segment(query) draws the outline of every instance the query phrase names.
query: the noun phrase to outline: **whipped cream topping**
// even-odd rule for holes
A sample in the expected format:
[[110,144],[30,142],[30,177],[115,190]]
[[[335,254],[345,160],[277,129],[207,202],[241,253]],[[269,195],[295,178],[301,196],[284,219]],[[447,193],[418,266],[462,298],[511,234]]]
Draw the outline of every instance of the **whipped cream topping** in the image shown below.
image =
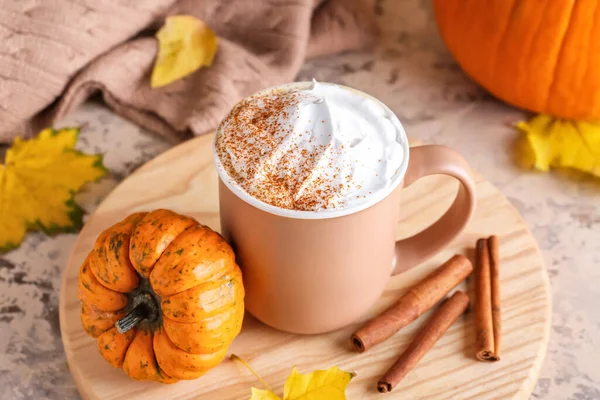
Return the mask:
[[239,102],[219,125],[215,142],[215,149],[220,165],[233,183],[258,200],[280,208],[307,211],[337,210],[362,205],[382,191],[388,191],[405,158],[404,134],[398,120],[379,102],[358,92],[332,84],[324,84],[313,81],[309,87],[284,87],[261,92]]

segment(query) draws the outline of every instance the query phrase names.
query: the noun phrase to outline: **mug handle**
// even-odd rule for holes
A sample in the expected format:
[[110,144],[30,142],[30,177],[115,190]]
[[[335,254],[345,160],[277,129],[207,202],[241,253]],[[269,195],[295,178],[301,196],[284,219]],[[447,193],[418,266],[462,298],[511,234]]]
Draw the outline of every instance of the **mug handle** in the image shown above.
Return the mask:
[[440,174],[448,175],[458,179],[461,184],[457,195],[453,203],[443,216],[429,227],[413,236],[396,242],[396,263],[392,275],[406,271],[418,265],[435,254],[445,246],[463,230],[473,214],[476,200],[475,191],[475,183],[469,166],[465,159],[457,152],[447,147],[438,145],[425,145],[411,148],[409,163],[404,182],[404,187],[408,187],[417,180],[426,176]]

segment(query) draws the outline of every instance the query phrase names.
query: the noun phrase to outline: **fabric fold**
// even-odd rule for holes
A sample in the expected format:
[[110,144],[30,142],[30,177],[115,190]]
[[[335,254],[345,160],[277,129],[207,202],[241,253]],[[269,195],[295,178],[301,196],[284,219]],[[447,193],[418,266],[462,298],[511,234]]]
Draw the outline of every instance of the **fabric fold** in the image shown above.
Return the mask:
[[[17,135],[30,135],[42,127],[55,124],[92,95],[99,92],[108,106],[120,115],[147,129],[176,142],[214,130],[227,111],[240,99],[261,89],[293,80],[307,57],[318,57],[350,50],[364,49],[373,45],[376,38],[377,28],[372,5],[364,0],[272,0],[250,1],[243,0],[167,1],[158,0],[124,1],[117,5],[112,1],[79,0],[72,11],[72,1],[54,0],[30,9],[27,15],[27,4],[12,5],[13,10],[0,12],[0,24],[18,12],[27,16],[15,22],[12,35],[22,36],[21,24],[45,25],[45,40],[41,35],[28,39],[24,36],[18,46],[9,39],[0,52],[0,69],[5,71],[0,78],[0,142],[7,142]],[[219,36],[219,45],[213,64],[165,87],[152,89],[149,82],[157,48],[154,32],[161,26],[166,15],[193,15],[205,21]],[[15,62],[28,65],[27,69],[20,72],[5,66]],[[59,57],[53,58],[38,54],[57,50]],[[70,37],[81,29],[85,32],[78,38]],[[28,57],[18,56],[19,51],[27,53]]]

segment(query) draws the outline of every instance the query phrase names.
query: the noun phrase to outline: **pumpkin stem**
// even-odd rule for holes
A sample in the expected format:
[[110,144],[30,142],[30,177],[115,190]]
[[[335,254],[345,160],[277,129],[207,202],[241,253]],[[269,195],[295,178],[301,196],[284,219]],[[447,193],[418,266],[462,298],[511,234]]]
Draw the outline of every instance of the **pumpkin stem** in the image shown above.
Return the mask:
[[135,326],[141,321],[146,318],[147,312],[145,304],[140,304],[129,313],[115,323],[116,328],[121,334],[125,333]]
[[153,321],[157,318],[156,307],[152,307],[155,303],[151,296],[148,294],[143,294],[136,299],[136,304],[132,311],[116,322],[115,325],[118,331],[123,334],[130,330],[143,320]]

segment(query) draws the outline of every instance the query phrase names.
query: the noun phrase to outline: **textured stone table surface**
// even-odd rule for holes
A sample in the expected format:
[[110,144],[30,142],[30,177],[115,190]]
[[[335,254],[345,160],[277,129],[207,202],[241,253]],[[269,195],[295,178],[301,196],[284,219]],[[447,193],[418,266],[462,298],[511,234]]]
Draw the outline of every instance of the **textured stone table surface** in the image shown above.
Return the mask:
[[[522,214],[539,243],[546,261],[552,286],[553,308],[551,337],[547,355],[533,399],[600,399],[600,249],[600,182],[579,176],[567,176],[559,173],[543,174],[519,170],[511,158],[511,147],[518,133],[508,125],[529,115],[494,100],[466,77],[446,50],[438,35],[428,1],[391,1],[375,4],[383,33],[380,46],[371,52],[346,54],[307,63],[298,78],[338,82],[369,92],[388,104],[404,124],[409,136],[427,142],[449,145],[463,153],[471,165],[501,189]],[[78,397],[65,360],[58,325],[58,297],[61,273],[77,235],[65,234],[50,238],[38,233],[28,235],[22,246],[0,258],[0,399],[69,399]],[[75,199],[87,212],[91,212],[120,181],[142,164],[169,148],[169,144],[114,115],[101,104],[91,102],[84,105],[59,125],[83,125],[79,147],[86,152],[102,152],[111,175],[99,183],[87,186]]]

